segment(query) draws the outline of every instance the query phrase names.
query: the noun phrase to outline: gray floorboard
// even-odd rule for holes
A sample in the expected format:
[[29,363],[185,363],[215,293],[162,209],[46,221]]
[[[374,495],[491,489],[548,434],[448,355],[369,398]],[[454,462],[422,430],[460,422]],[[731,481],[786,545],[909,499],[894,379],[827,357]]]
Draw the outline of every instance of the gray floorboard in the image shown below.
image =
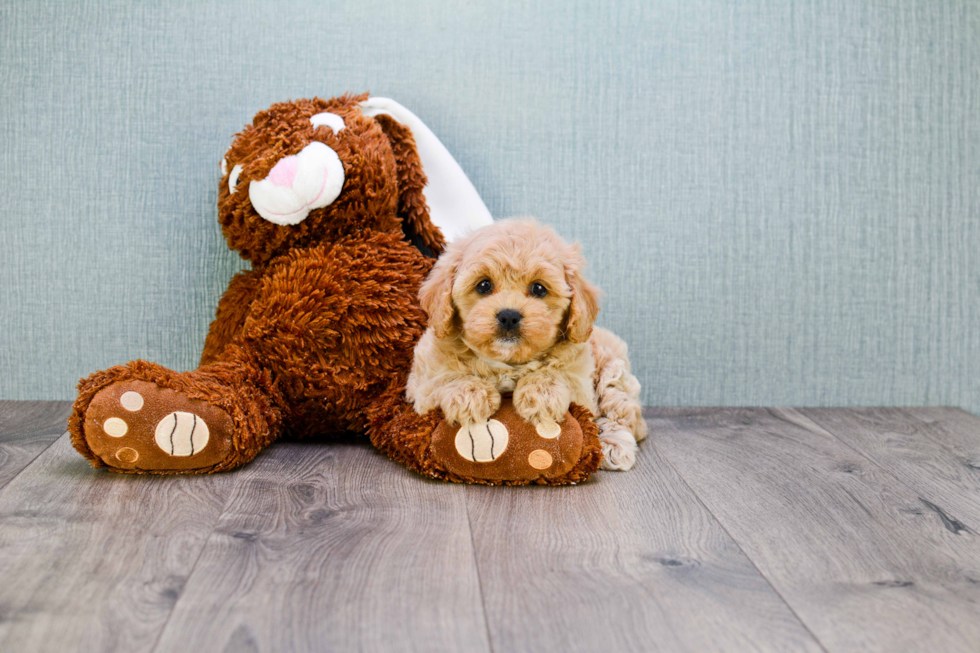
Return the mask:
[[0,484],[0,489],[6,485],[43,451],[47,448],[65,432],[67,419],[71,412],[71,402],[12,401],[0,403]]
[[157,651],[351,651],[489,651],[462,486],[431,482],[390,463],[363,439],[355,443],[279,443],[237,474],[241,479],[163,633]]
[[788,409],[648,409],[653,445],[660,450],[827,650],[977,651],[980,640],[980,620],[976,619],[980,592],[980,541],[972,532],[949,530],[919,499],[918,493],[799,413]]
[[682,650],[980,651],[980,419],[956,409],[647,409],[651,433],[631,473],[600,473],[587,485],[565,488],[491,488],[430,482],[388,461],[361,439],[277,444],[240,471],[210,476],[131,476],[92,470],[61,433],[71,404],[65,402],[0,402],[0,651],[19,651],[530,650]]
[[160,477],[113,474],[92,469],[72,448],[66,433],[0,492],[0,651],[150,651],[153,647],[221,511],[235,477],[231,475],[196,477]]
[[980,462],[980,419],[957,409],[941,408],[918,409],[924,421],[918,419],[909,411],[897,408],[866,408],[862,409],[807,409],[799,411],[840,439],[893,474],[917,492],[923,507],[933,512],[935,519],[952,529],[966,528],[980,534]]
[[501,489],[473,486],[466,489],[492,648],[497,651],[817,651],[821,648],[779,596],[653,447],[644,446],[637,466],[629,473],[605,473],[581,487]]

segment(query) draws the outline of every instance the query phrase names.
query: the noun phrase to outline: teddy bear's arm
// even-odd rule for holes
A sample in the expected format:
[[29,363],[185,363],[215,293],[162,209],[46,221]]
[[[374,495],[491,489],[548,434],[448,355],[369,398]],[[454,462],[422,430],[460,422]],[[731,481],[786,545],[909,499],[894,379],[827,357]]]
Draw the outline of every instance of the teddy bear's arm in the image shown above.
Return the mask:
[[215,318],[209,328],[201,358],[201,366],[215,361],[228,344],[232,341],[243,325],[250,306],[259,290],[263,273],[255,269],[240,272],[233,277],[217,306]]

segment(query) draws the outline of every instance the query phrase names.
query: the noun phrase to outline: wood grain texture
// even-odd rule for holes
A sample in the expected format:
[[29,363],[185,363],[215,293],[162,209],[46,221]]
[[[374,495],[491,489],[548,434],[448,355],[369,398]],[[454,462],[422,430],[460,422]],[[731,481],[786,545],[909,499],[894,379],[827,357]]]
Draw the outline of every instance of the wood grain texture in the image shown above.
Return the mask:
[[980,650],[980,511],[980,419],[957,409],[647,409],[651,434],[632,473],[599,473],[590,484],[568,488],[486,488],[429,482],[387,461],[361,440],[278,444],[235,473],[198,477],[133,477],[92,470],[63,437],[43,448],[63,427],[67,402],[0,402],[0,451],[16,451],[0,467],[7,480],[0,493],[0,651],[535,650]]
[[969,470],[971,475],[980,471],[980,417],[958,408],[908,408],[904,410],[925,426],[924,433],[954,455],[954,459]]
[[157,651],[288,651],[363,650],[489,651],[462,486],[428,481],[393,464],[363,441],[323,444],[281,443],[238,473],[242,482],[238,485],[164,631]]
[[976,607],[980,599],[980,542],[971,531],[952,532],[921,502],[916,492],[794,410],[772,409],[655,409],[646,411],[654,443],[827,650],[976,651],[980,645],[980,624]]
[[236,480],[231,474],[206,477],[138,477],[93,470],[72,448],[66,433],[0,492],[0,651],[151,651],[221,511],[230,487]]
[[653,447],[644,446],[637,466],[630,473],[600,473],[585,486],[557,488],[467,488],[467,500],[491,640],[495,651],[588,651],[611,650],[664,651],[820,650],[819,646],[768,583]]
[[71,411],[71,402],[13,401],[0,402],[0,488],[2,488],[43,451],[65,432],[67,419]]
[[923,506],[934,513],[934,518],[952,531],[969,530],[975,534],[980,533],[980,419],[961,410],[949,408],[926,408],[906,410],[897,408],[865,408],[861,409],[804,409],[799,411],[854,449],[889,471],[917,493]]

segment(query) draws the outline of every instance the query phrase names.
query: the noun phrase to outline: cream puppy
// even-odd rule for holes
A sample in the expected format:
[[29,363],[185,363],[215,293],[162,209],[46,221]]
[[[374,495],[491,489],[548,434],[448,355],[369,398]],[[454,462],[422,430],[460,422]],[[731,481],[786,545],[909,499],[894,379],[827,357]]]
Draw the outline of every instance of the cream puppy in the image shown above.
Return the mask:
[[420,304],[429,317],[428,328],[415,348],[413,367],[407,383],[407,397],[420,415],[439,407],[448,421],[459,424],[486,422],[500,406],[502,393],[512,393],[516,411],[532,424],[561,421],[572,402],[585,406],[596,416],[604,457],[602,465],[604,469],[629,470],[634,464],[638,441],[647,436],[639,399],[639,382],[630,372],[626,344],[611,332],[593,326],[598,311],[597,290],[581,276],[584,263],[579,246],[566,244],[553,230],[528,219],[510,219],[481,228],[448,246],[420,290]]

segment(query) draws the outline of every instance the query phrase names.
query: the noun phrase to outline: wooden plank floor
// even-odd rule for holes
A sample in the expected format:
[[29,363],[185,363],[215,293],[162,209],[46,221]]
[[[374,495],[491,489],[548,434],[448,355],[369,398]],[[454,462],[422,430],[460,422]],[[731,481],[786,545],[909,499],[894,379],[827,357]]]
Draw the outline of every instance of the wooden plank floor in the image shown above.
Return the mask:
[[957,409],[646,409],[650,433],[632,473],[600,473],[588,484],[565,488],[490,488],[429,482],[391,463],[362,440],[277,444],[240,471],[205,477],[137,477],[92,470],[62,434],[70,406],[67,402],[0,402],[0,651],[332,651],[579,651],[980,651],[980,419]]

